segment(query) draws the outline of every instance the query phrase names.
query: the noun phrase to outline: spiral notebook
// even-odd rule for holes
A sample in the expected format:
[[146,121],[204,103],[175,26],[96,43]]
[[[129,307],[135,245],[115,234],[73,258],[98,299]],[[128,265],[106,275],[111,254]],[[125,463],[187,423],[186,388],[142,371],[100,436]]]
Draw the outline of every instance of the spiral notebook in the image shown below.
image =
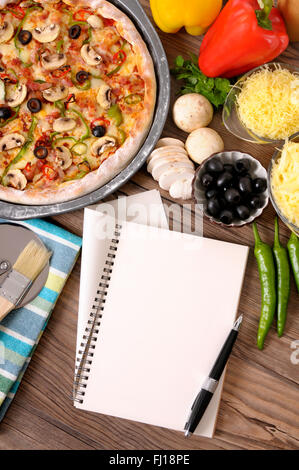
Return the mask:
[[[203,382],[210,370],[231,328],[236,316],[248,253],[247,247],[170,231],[164,228],[143,225],[117,220],[111,238],[97,242],[105,254],[105,266],[97,275],[97,288],[91,300],[93,304],[83,338],[80,342],[77,361],[77,371],[74,389],[74,403],[77,408],[183,431],[190,407]],[[195,434],[212,437],[214,431],[222,387],[222,382]],[[109,217],[93,211],[94,228],[89,235],[96,240],[98,231],[107,224]],[[99,263],[94,256],[89,262],[95,266]]]

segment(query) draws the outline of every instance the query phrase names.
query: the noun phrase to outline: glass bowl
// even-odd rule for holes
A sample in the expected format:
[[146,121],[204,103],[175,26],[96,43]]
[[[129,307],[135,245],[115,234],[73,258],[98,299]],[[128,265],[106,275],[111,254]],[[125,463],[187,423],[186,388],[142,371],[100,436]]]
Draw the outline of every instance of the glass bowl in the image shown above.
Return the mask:
[[[282,146],[283,148],[284,142],[279,150],[278,148],[274,153],[270,162],[268,169],[268,173],[267,177],[268,183],[268,187],[270,199],[275,210],[282,221],[298,236],[299,236],[299,227],[298,227],[288,220],[283,214],[276,203],[274,196],[272,192],[272,183],[271,185],[272,170],[274,162],[279,158],[281,154],[281,150]],[[299,132],[297,132],[289,138],[289,141],[299,142]]]
[[236,101],[237,97],[241,91],[242,85],[247,78],[257,71],[265,67],[265,65],[271,70],[275,70],[277,66],[288,70],[293,73],[299,73],[299,68],[293,65],[275,62],[261,66],[260,66],[250,71],[241,77],[231,89],[227,97],[223,108],[222,119],[225,126],[232,134],[241,139],[249,142],[263,144],[273,144],[277,145],[281,144],[284,140],[276,140],[263,137],[257,135],[243,125],[239,117]]

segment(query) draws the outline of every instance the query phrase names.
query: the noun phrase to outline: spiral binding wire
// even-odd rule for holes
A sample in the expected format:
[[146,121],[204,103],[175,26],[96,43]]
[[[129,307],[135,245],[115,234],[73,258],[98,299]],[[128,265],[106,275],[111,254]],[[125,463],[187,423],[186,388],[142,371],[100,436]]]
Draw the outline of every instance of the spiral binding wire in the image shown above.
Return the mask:
[[105,303],[110,281],[115,259],[122,227],[120,224],[116,223],[115,226],[114,237],[111,241],[102,275],[94,301],[80,346],[78,353],[75,377],[73,385],[73,393],[72,400],[82,404],[84,398],[95,349]]

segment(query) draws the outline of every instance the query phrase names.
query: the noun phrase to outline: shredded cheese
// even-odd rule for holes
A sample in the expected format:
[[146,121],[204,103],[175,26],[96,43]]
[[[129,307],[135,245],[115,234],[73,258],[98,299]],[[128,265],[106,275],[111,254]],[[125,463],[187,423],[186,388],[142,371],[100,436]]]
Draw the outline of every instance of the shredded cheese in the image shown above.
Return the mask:
[[273,165],[271,176],[271,187],[273,196],[277,205],[281,212],[290,222],[299,227],[299,143],[293,142],[286,142],[282,150],[281,156]]
[[249,76],[243,83],[241,91],[237,98],[237,108],[240,119],[244,126],[260,137],[275,139],[285,139],[295,133],[299,130],[299,75],[279,66],[272,70],[267,66]]

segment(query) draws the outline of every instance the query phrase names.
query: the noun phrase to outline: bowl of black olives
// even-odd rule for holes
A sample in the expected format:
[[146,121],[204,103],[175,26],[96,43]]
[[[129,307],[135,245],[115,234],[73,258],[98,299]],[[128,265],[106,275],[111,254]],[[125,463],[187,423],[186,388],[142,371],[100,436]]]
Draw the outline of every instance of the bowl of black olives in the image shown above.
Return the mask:
[[267,205],[269,200],[269,196],[267,184],[267,172],[260,162],[247,153],[236,151],[224,151],[213,155],[203,162],[196,172],[192,183],[193,187],[192,193],[193,197],[197,204],[202,204],[204,213],[211,221],[228,226],[242,226],[253,221],[255,218],[259,217]]

